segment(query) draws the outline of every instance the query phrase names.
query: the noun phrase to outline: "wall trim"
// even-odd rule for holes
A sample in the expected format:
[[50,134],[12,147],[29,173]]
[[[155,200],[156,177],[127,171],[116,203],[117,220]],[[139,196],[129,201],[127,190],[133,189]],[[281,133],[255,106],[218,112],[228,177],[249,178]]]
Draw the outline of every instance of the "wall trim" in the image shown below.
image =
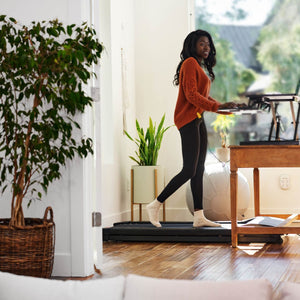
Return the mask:
[[72,261],[70,253],[55,253],[53,269],[52,276],[72,276],[72,270],[71,261]]
[[[169,221],[192,221],[193,218],[187,208],[167,208],[166,206],[166,220]],[[111,214],[106,216],[103,216],[103,227],[108,227],[113,226],[113,224],[117,222],[121,222],[130,221],[131,219],[131,213],[130,209],[129,209],[122,212],[118,213]],[[137,206],[134,210],[134,221],[139,221],[139,210]],[[142,215],[143,221],[148,221],[147,213],[144,205],[143,204],[144,207],[142,211]],[[161,208],[160,219],[161,221],[162,219],[162,210]]]
[[[191,222],[193,221],[193,217],[187,208],[166,208],[166,221],[172,221]],[[103,216],[103,227],[111,227],[114,223],[121,222],[130,221],[131,217],[130,210],[126,210],[119,213],[115,213],[107,216]],[[300,214],[300,209],[296,209],[292,212],[291,209],[283,208],[261,208],[261,213],[266,214],[291,214],[296,213]],[[248,208],[245,214],[245,219],[254,217],[254,208]],[[135,207],[134,212],[134,221],[139,221],[139,209]],[[143,221],[148,221],[147,214],[144,206],[142,213]],[[162,222],[162,212],[161,210],[160,219]]]

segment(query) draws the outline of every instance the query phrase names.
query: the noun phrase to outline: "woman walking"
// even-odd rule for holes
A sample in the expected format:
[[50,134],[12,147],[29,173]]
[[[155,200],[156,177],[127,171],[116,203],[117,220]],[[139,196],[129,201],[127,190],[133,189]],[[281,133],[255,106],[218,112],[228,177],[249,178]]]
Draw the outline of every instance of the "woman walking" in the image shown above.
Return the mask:
[[[188,180],[190,181],[194,205],[194,218],[193,227],[212,226],[216,227],[220,225],[207,219],[204,215],[203,210],[203,180],[204,166],[207,148],[207,133],[203,117],[203,112],[206,111],[216,112],[220,109],[235,108],[237,104],[230,102],[222,104],[209,96],[211,82],[215,79],[213,68],[216,63],[216,50],[212,38],[208,32],[201,30],[197,30],[188,34],[184,41],[183,48],[180,55],[181,59],[176,71],[174,78],[175,85],[179,86],[179,91],[174,116],[174,122],[180,133],[183,159],[183,168],[168,184],[160,194],[154,201],[147,205],[147,210],[150,221],[155,227],[161,227],[159,220],[159,210],[163,202]],[[205,74],[204,68],[208,72],[209,77]]]

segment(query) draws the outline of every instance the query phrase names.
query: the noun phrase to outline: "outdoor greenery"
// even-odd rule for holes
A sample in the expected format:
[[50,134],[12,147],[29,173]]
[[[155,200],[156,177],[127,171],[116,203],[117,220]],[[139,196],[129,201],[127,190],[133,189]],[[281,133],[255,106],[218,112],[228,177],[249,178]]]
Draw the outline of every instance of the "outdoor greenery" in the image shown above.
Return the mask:
[[267,21],[260,34],[258,50],[258,58],[265,70],[270,72],[273,80],[272,84],[268,89],[272,91],[277,91],[282,93],[287,92],[295,92],[297,83],[300,78],[299,65],[300,67],[300,4],[298,0],[288,0],[280,1],[278,0],[273,10],[271,15]]
[[[239,99],[239,95],[245,92],[245,91],[254,81],[256,77],[256,73],[252,70],[245,67],[236,60],[234,56],[234,53],[229,42],[220,38],[217,26],[210,23],[210,16],[205,7],[205,0],[204,5],[198,8],[196,23],[197,28],[208,31],[212,35],[217,53],[217,63],[214,69],[216,77],[211,89],[211,96],[221,102],[227,102]],[[227,15],[231,18],[241,19],[245,17],[245,12],[239,9],[236,11],[229,11]]]
[[[257,58],[263,67],[264,71],[270,73],[272,77],[272,85],[268,87],[268,91],[289,92],[294,92],[298,81],[300,78],[299,70],[300,60],[300,5],[298,0],[277,0],[270,15],[263,26],[256,46]],[[222,102],[230,101],[238,97],[256,79],[256,74],[253,70],[247,69],[239,64],[235,59],[230,45],[227,41],[220,39],[218,32],[218,27],[212,24],[210,14],[207,12],[205,4],[207,0],[202,0],[202,6],[198,8],[196,24],[197,28],[205,29],[212,34],[217,51],[217,64],[215,68],[216,78],[211,90],[212,96]],[[246,12],[238,7],[239,0],[232,0],[232,8],[223,13],[231,20],[240,20],[246,17]]]
[[[239,101],[240,97],[255,80],[257,75],[255,71],[247,68],[237,61],[229,41],[221,39],[216,25],[211,24],[211,17],[206,9],[205,0],[204,0],[202,6],[198,8],[197,12],[196,27],[207,31],[212,35],[217,53],[217,63],[214,69],[216,77],[211,87],[211,96],[221,102]],[[236,123],[236,119],[232,116],[219,115],[207,113],[205,117],[209,124],[214,125],[214,130],[221,138],[222,147],[226,147],[228,141],[229,131]],[[224,12],[230,19],[238,20],[242,19],[246,16],[246,12],[236,7],[238,0],[234,0],[230,11]],[[219,137],[209,134],[209,146],[213,148],[219,144]]]
[[82,158],[93,152],[92,140],[88,138],[76,138],[79,134],[80,124],[75,121],[77,113],[83,113],[86,107],[92,105],[92,100],[84,91],[83,84],[86,84],[93,74],[90,67],[98,62],[103,48],[97,39],[95,30],[84,23],[80,27],[74,24],[65,26],[57,20],[37,22],[32,22],[29,27],[21,25],[15,19],[1,15],[0,20],[0,124],[1,131],[0,142],[0,185],[3,194],[8,187],[11,191],[12,196],[10,225],[25,226],[22,205],[24,197],[29,194],[29,204],[33,200],[42,198],[41,190],[46,193],[49,185],[52,181],[61,177],[61,170],[68,160],[72,160],[76,154]]
[[153,166],[157,165],[158,153],[161,146],[162,139],[164,134],[171,126],[164,128],[163,125],[165,120],[165,116],[164,114],[157,128],[155,124],[153,126],[153,122],[151,118],[149,118],[149,126],[145,132],[143,128],[140,127],[138,120],[136,120],[136,127],[138,138],[133,138],[127,133],[129,132],[124,131],[128,138],[135,143],[138,147],[138,151],[135,151],[136,157],[130,156],[129,157],[140,166]]
[[[276,0],[272,10],[266,21],[262,26],[259,37],[254,50],[257,58],[263,69],[264,74],[269,73],[272,80],[272,84],[259,92],[276,92],[283,93],[294,92],[299,81],[300,77],[299,69],[300,61],[300,4],[298,0]],[[224,102],[239,99],[243,99],[243,94],[246,90],[260,75],[251,70],[247,69],[236,62],[231,46],[228,42],[221,39],[218,33],[218,27],[212,24],[214,19],[207,11],[206,6],[207,0],[202,0],[200,6],[197,11],[196,27],[202,29],[209,31],[212,35],[214,40],[217,52],[217,64],[214,69],[216,76],[216,80],[212,83],[211,95],[219,101]],[[259,116],[244,116],[235,122],[239,125],[242,119],[244,125],[233,133],[233,141],[238,142],[247,138],[249,133],[249,127],[245,128],[246,120],[250,121],[252,134],[256,132],[260,139],[266,138],[263,132],[268,132],[265,127],[269,125],[268,121],[264,123],[253,120]],[[232,0],[232,7],[222,13],[232,20],[241,20],[246,16],[245,12],[238,7],[242,7],[242,1],[236,0]],[[218,141],[215,135],[209,134],[210,146],[213,148]],[[216,116],[207,112],[206,118],[211,124]],[[286,123],[286,128],[291,124]]]
[[234,58],[234,53],[231,49],[229,42],[221,39],[217,39],[215,45],[217,49],[217,64],[214,70],[215,70],[216,78],[212,86],[211,95],[219,101],[222,102],[238,101],[240,97],[239,95],[244,93],[249,86],[255,81],[256,75],[255,71],[252,70],[245,67]]

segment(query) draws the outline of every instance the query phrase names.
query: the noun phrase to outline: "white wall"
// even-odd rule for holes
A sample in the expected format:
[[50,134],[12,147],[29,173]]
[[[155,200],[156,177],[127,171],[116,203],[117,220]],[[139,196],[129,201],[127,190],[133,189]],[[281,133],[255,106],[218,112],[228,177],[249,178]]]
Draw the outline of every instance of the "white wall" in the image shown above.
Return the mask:
[[[103,21],[107,26],[106,30],[107,36],[100,31],[100,35],[106,40],[107,51],[102,61],[102,69],[105,76],[101,85],[102,135],[103,139],[102,150],[102,167],[103,171],[102,186],[102,197],[103,227],[110,226],[116,221],[130,221],[130,168],[133,163],[127,156],[134,154],[135,146],[122,134],[123,128],[122,120],[125,115],[127,121],[125,126],[131,135],[135,136],[135,119],[137,118],[142,126],[147,126],[149,116],[158,124],[163,114],[166,114],[166,126],[173,124],[173,113],[177,98],[178,88],[174,87],[172,83],[184,39],[189,32],[194,29],[194,0],[112,0],[110,6],[106,0],[100,2],[106,5],[106,17]],[[181,150],[179,133],[174,125],[165,135],[159,157],[158,163],[164,165],[166,182],[172,178],[181,168]],[[185,187],[183,187],[167,201],[167,219],[182,220],[191,218],[185,204]],[[125,76],[122,75],[121,48],[123,48],[125,59]],[[146,213],[143,211],[143,218],[147,219]],[[135,220],[139,213],[135,211]]]
[[[179,56],[184,38],[194,26],[193,1],[189,0],[112,0],[110,5],[104,0],[100,3],[106,4],[107,13],[105,21],[107,34],[106,38],[107,51],[102,61],[102,69],[107,68],[103,73],[108,75],[101,84],[102,135],[103,139],[102,150],[102,166],[103,170],[102,187],[102,198],[103,226],[109,226],[118,221],[128,221],[130,217],[130,173],[131,165],[135,163],[127,157],[134,154],[135,145],[122,134],[124,126],[131,135],[135,136],[135,119],[137,118],[143,126],[147,125],[149,116],[158,123],[165,112],[166,116],[166,125],[172,125],[174,106],[176,102],[178,89],[171,84],[179,60]],[[181,156],[180,141],[177,129],[173,126],[165,136],[158,161],[165,166],[167,181],[181,168]],[[184,191],[184,187],[167,203],[168,216],[173,209],[175,219],[180,219],[182,214],[188,218],[188,213],[186,209],[182,210]],[[123,49],[123,65],[121,61],[122,55],[121,48]],[[139,216],[136,210],[135,219]],[[170,144],[173,150],[170,154]],[[100,31],[100,36],[105,37]],[[125,116],[127,121],[123,122]],[[145,211],[143,215],[146,220]]]
[[[300,201],[299,197],[300,193],[300,168],[266,168],[264,169],[260,169],[260,191],[261,213],[280,214],[285,214],[300,213]],[[253,170],[251,169],[240,169],[241,171],[246,177],[249,183],[251,192],[251,199],[253,200]],[[283,174],[289,175],[290,181],[290,188],[286,190],[281,189],[279,183],[279,177]],[[253,215],[254,211],[253,205],[253,201],[252,201],[250,206],[246,215],[250,217]]]
[[[140,0],[135,2],[135,48],[136,54],[135,58],[136,72],[136,118],[146,127],[150,116],[158,123],[164,113],[166,117],[165,125],[173,125],[174,110],[177,98],[178,90],[172,83],[177,66],[180,60],[180,53],[182,49],[183,42],[188,33],[194,29],[194,1],[184,0],[166,0],[162,1],[158,0]],[[165,177],[166,183],[181,170],[182,166],[180,137],[177,129],[174,125],[165,134],[158,160],[158,164],[165,166]],[[166,203],[168,220],[182,220],[190,217],[185,204],[185,187],[182,187],[168,199]]]
[[[26,201],[23,206],[25,217],[42,217],[46,206],[52,206],[54,213],[54,220],[56,224],[56,242],[53,276],[87,276],[93,273],[93,256],[91,251],[93,242],[91,223],[91,212],[93,209],[93,203],[95,195],[92,177],[95,177],[96,172],[93,172],[94,160],[91,156],[85,160],[76,159],[72,162],[67,164],[66,168],[63,172],[62,179],[50,185],[48,192],[41,203],[33,203],[29,209],[26,209]],[[0,0],[1,9],[1,13],[14,17],[23,24],[27,24],[34,20],[51,20],[57,18],[64,23],[75,23],[79,25],[84,20],[89,21],[90,17],[90,6],[93,1],[85,0],[56,0],[46,1],[30,0],[24,1],[14,0],[8,1]],[[78,116],[78,120],[82,125],[83,130],[80,134],[93,134],[92,110],[89,110],[85,116]],[[0,217],[10,217],[10,209],[9,200],[5,198],[6,202],[0,201]]]
[[134,66],[135,62],[134,57],[135,53],[134,44],[134,27],[133,0],[100,0],[101,13],[103,18],[100,22],[100,30],[99,34],[106,48],[102,56],[101,69],[101,130],[102,142],[101,146],[102,162],[102,190],[101,188],[103,222],[103,226],[110,226],[114,222],[122,220],[128,220],[130,214],[129,210],[130,202],[129,184],[130,164],[128,153],[133,150],[132,145],[130,145],[123,134],[123,129],[132,130],[132,122],[135,118],[135,81]]

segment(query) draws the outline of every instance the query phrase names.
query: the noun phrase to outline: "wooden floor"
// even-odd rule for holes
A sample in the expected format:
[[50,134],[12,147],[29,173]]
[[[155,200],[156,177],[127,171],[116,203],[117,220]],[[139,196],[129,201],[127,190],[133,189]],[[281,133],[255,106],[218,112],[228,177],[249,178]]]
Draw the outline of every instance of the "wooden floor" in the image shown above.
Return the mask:
[[275,297],[278,297],[277,293],[280,283],[284,281],[296,282],[300,282],[300,236],[296,235],[283,236],[283,244],[246,244],[234,249],[228,244],[175,243],[155,243],[149,242],[145,243],[127,242],[104,242],[103,247],[103,254],[104,264],[101,270],[104,278],[119,275],[135,274],[159,278],[178,279],[207,280],[211,280],[215,281],[236,279],[241,280],[265,278],[271,282],[275,290]]

